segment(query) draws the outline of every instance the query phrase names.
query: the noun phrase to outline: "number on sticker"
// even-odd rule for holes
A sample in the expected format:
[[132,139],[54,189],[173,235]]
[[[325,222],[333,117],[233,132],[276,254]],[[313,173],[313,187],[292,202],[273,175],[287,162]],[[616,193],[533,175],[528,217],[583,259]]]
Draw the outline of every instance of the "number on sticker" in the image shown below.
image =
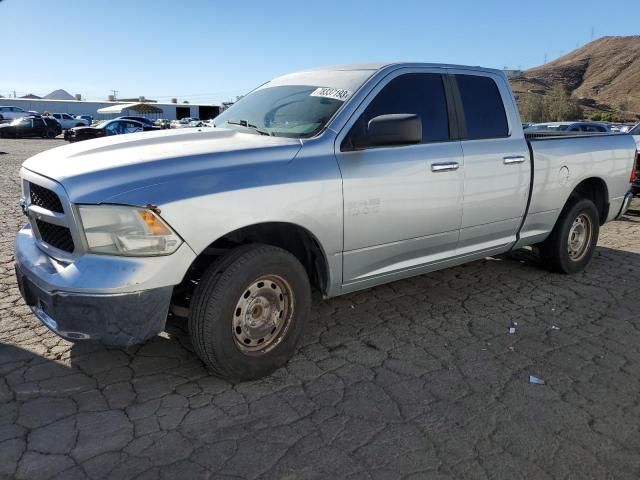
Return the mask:
[[335,99],[341,101],[345,101],[351,94],[350,90],[327,87],[319,87],[310,94],[310,96],[329,98]]

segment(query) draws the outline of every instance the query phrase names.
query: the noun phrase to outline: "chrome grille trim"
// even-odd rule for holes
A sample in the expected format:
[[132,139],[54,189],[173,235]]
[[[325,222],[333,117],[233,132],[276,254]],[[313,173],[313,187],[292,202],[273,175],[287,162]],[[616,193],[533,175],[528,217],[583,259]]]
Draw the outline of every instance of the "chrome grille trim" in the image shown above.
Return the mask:
[[[37,174],[22,167],[21,172],[25,209],[38,247],[50,256],[60,261],[71,261],[83,252],[84,241],[80,231],[76,209],[70,201],[62,185],[55,181]],[[66,251],[45,242],[38,228],[38,221],[51,224],[68,229],[74,246],[73,251]],[[53,211],[32,203],[30,187],[31,183],[38,186],[51,191],[58,197],[62,212]]]

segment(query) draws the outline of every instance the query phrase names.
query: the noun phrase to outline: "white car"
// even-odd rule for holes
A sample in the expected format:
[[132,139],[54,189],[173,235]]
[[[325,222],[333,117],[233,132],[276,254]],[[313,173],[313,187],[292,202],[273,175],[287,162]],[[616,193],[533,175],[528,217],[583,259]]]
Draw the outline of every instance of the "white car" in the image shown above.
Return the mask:
[[0,120],[16,119],[19,118],[31,115],[31,112],[26,111],[19,107],[11,106],[0,106]]
[[66,113],[54,113],[49,115],[58,121],[61,125],[63,130],[66,130],[75,127],[88,126],[89,122],[85,119],[76,117]]

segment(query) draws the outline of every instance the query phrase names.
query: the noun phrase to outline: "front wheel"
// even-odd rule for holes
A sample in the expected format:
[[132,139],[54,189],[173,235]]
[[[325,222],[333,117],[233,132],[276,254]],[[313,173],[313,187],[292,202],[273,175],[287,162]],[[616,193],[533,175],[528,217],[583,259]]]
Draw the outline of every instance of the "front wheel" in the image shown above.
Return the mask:
[[232,251],[212,264],[204,274],[194,292],[189,320],[189,333],[196,353],[217,375],[234,380],[247,380],[259,378],[269,374],[285,364],[293,355],[302,335],[304,324],[309,313],[311,300],[309,280],[305,270],[295,256],[280,248],[264,245],[245,245]]
[[577,199],[570,202],[564,209],[550,236],[540,247],[543,260],[552,271],[569,274],[580,272],[587,266],[595,250],[599,234],[599,217],[597,209],[593,202],[588,199]]

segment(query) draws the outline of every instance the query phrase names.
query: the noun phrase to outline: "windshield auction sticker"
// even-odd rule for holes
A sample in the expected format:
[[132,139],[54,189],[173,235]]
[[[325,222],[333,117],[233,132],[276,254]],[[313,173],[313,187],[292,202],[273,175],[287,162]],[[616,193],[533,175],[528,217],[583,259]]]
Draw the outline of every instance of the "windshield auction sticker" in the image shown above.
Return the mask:
[[310,94],[310,96],[329,98],[341,101],[345,101],[351,95],[351,91],[345,89],[341,89],[328,87],[319,87]]

